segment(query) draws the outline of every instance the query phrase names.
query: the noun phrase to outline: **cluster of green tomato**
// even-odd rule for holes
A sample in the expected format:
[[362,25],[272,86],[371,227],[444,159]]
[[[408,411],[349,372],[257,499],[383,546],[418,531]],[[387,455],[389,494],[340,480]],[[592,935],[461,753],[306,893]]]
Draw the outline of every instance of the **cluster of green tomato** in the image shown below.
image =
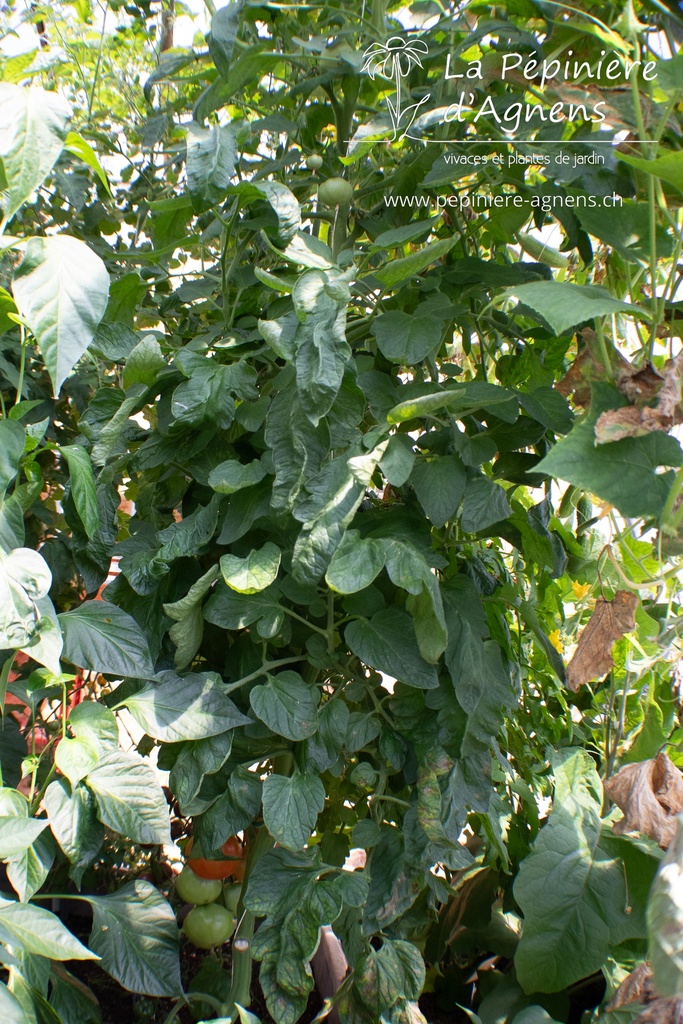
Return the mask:
[[235,928],[235,916],[241,893],[242,886],[240,882],[231,882],[224,884],[222,880],[199,877],[188,864],[177,877],[175,886],[177,895],[185,902],[194,905],[183,922],[183,929],[188,939],[198,948],[209,949],[221,945],[231,937]]
[[[353,193],[353,187],[348,181],[339,177],[333,177],[321,182],[317,189],[319,201],[325,206],[335,206],[349,203]],[[322,167],[323,159],[320,154],[312,153],[306,157],[305,162],[307,168],[316,172]]]

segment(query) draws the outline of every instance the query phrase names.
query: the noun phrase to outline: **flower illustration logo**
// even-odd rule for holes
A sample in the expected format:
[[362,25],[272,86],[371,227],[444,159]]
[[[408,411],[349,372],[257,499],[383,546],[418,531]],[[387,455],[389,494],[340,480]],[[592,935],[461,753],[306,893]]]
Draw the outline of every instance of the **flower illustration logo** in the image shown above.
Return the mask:
[[395,140],[401,127],[401,122],[407,120],[399,138],[405,138],[412,125],[419,109],[429,98],[429,93],[416,103],[402,108],[402,93],[401,82],[403,78],[407,77],[414,66],[423,67],[421,58],[427,55],[428,48],[426,43],[421,39],[407,40],[395,35],[383,43],[373,43],[364,52],[365,61],[361,70],[366,71],[374,81],[376,75],[395,82],[396,88],[395,100],[387,99]]

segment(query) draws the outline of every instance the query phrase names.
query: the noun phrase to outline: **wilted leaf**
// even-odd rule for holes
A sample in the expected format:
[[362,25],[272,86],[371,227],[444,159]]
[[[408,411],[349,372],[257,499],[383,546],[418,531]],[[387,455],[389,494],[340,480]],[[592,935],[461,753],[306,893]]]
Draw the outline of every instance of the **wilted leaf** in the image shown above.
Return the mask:
[[[674,425],[683,421],[683,410],[681,406],[681,374],[683,370],[683,361],[680,356],[666,362],[663,378],[649,365],[636,373],[624,373],[617,383],[619,388],[634,404],[630,406],[603,412],[596,423],[595,434],[597,443],[602,444],[620,440],[626,437],[635,437],[658,430],[667,431]],[[651,401],[655,396],[657,400],[654,406],[642,405],[642,401]]]
[[650,1003],[647,1007],[635,1020],[633,1024],[682,1024],[683,1020],[683,1000],[678,998],[669,998],[665,999],[657,999]]
[[674,835],[676,826],[676,815],[683,810],[683,777],[665,753],[661,752],[655,759],[626,765],[614,776],[605,782],[605,793],[623,810],[624,816],[614,827],[614,833],[619,834],[639,831],[653,839],[663,848],[667,848]]
[[628,632],[635,628],[635,612],[638,601],[637,595],[629,591],[617,591],[612,602],[600,597],[588,622],[580,635],[575,653],[567,667],[566,678],[569,688],[575,693],[581,685],[590,681],[604,677],[614,664],[611,652],[615,642]]
[[610,1012],[632,1003],[637,1002],[645,1004],[651,1002],[654,997],[654,990],[652,980],[652,970],[648,962],[643,962],[625,978],[616,991],[607,1006],[605,1011]]

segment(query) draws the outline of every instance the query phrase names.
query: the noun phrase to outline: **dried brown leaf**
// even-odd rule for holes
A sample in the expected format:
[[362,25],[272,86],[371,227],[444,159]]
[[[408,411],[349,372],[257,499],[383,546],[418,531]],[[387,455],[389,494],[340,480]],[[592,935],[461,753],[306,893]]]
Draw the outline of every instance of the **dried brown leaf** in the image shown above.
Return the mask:
[[664,752],[660,752],[655,759],[626,765],[614,776],[605,782],[605,792],[623,812],[624,817],[614,825],[614,833],[621,834],[638,831],[656,841],[665,850],[673,838],[676,830],[676,815],[683,810],[683,778],[679,770]]
[[[617,381],[618,388],[633,404],[623,408],[604,412],[596,422],[595,434],[597,443],[602,444],[657,431],[668,431],[676,424],[683,422],[683,411],[681,390],[683,373],[683,360],[680,355],[665,364],[663,377],[650,364],[637,372],[624,371]],[[656,398],[656,405],[647,405],[642,403],[651,402]]]
[[683,1024],[683,1000],[675,997],[656,999],[648,1004],[641,1014],[636,1019],[634,1024]]
[[648,962],[643,962],[625,978],[614,994],[606,1008],[607,1012],[613,1011],[631,1003],[638,1002],[644,1004],[648,1004],[656,998],[652,979],[652,970]]
[[576,650],[567,668],[566,677],[569,688],[575,692],[582,684],[604,677],[614,664],[611,652],[615,642],[635,627],[635,615],[638,599],[634,593],[629,591],[617,591],[613,600],[598,599],[594,610],[579,638]]

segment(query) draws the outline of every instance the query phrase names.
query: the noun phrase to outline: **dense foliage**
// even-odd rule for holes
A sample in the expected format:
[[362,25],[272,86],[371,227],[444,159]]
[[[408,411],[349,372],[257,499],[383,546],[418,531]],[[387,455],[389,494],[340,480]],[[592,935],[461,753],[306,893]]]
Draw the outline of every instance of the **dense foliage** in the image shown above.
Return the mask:
[[[30,9],[40,48],[0,61],[1,254],[0,325],[0,764],[0,855],[6,866],[0,905],[1,1014],[14,1024],[97,1022],[101,1013],[65,960],[93,959],[129,992],[191,1001],[220,1020],[246,1020],[252,957],[260,962],[259,984],[276,1024],[293,1024],[306,1012],[320,927],[331,924],[351,968],[335,1002],[345,1024],[419,1022],[459,1006],[483,1022],[577,1021],[584,1010],[611,1024],[636,1018],[639,1005],[604,1010],[619,984],[647,955],[647,895],[683,804],[677,681],[683,453],[670,428],[681,422],[680,301],[683,63],[677,7],[655,2],[585,5],[589,13],[535,0],[505,5],[414,3],[410,33],[397,21],[400,4],[293,4],[232,0],[190,48],[168,46],[180,4],[77,1]],[[640,72],[611,84],[546,82],[542,103],[608,100],[612,131],[600,133],[602,164],[582,159],[592,126],[581,121],[533,124],[534,143],[511,145],[496,111],[524,98],[524,78],[503,82],[490,71],[503,52],[550,59],[568,47],[593,65],[607,48],[622,62],[642,58]],[[680,937],[664,872],[649,913],[656,986],[661,997],[680,994]],[[204,948],[236,931],[226,961],[209,956],[194,981],[181,974],[176,907],[194,902],[185,932]],[[247,875],[223,910],[221,888],[185,875],[177,895],[166,871],[171,826],[205,879]],[[438,122],[462,87],[443,73],[447,55],[454,72],[481,60],[467,118]],[[449,158],[468,130],[486,142],[467,153],[518,153],[524,160],[459,163]],[[92,908],[91,939],[67,927],[70,900]],[[475,210],[463,198],[475,194],[524,200]],[[622,198],[620,207],[566,202],[586,195]],[[134,750],[118,734],[131,719],[144,734]],[[343,870],[351,849],[366,851],[365,867]],[[153,765],[171,774],[165,794]],[[155,34],[163,6],[163,50]]]

